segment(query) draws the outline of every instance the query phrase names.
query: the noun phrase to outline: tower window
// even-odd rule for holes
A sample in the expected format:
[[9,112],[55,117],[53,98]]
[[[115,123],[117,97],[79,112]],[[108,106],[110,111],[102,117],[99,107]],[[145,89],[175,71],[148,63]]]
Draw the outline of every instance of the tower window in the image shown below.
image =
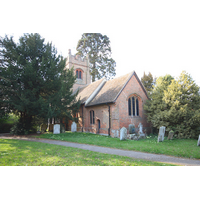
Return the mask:
[[128,110],[129,116],[139,116],[139,101],[137,97],[132,97],[128,99]]
[[78,79],[82,79],[82,70],[76,70],[76,78]]

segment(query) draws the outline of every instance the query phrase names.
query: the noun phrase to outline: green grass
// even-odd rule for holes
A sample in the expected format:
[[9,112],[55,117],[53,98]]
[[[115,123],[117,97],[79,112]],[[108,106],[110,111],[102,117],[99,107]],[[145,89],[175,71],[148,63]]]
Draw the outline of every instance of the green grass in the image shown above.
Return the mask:
[[76,133],[68,132],[57,135],[54,135],[50,133],[43,134],[37,137],[41,138],[45,138],[59,140],[74,142],[79,143],[89,144],[108,147],[122,149],[139,151],[153,153],[158,154],[173,155],[171,156],[190,158],[200,159],[200,147],[197,146],[197,140],[191,139],[179,139],[167,140],[167,138],[162,142],[157,143],[157,138],[158,137],[154,136],[144,139],[142,139],[138,141],[130,140],[122,141],[121,142],[119,138],[113,138],[105,136],[90,134],[92,133]]
[[37,142],[16,140],[8,139],[0,139],[0,166],[172,166],[169,164],[142,160],[126,157],[106,154],[73,148],[56,145]]

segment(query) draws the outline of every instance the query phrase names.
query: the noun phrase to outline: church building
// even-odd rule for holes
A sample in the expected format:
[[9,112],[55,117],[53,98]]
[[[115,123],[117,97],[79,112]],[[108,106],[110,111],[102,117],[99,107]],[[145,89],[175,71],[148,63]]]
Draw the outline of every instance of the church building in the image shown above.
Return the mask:
[[[147,93],[143,85],[137,75],[135,71],[132,70],[131,72],[127,74],[111,80],[107,80],[104,78],[94,82],[91,82],[91,77],[89,71],[89,63],[87,58],[83,59],[78,55],[71,55],[71,51],[70,49],[66,63],[66,68],[70,69],[74,66],[74,72],[77,78],[75,83],[73,87],[73,92],[79,91],[77,98],[81,100],[81,106],[78,114],[78,118],[77,131],[82,132],[89,132],[97,134],[108,135],[114,137],[119,137],[120,129],[124,126],[128,131],[129,124],[134,124],[137,129],[139,123],[142,123],[144,132],[149,133],[151,132],[151,126],[148,122],[144,111],[143,106],[145,102],[148,98]],[[71,127],[71,124],[68,125]]]

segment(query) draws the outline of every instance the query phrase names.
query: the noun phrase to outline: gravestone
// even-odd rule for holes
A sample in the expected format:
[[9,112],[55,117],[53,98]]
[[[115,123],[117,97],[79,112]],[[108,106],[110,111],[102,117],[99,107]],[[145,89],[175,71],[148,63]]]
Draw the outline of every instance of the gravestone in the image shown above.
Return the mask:
[[120,134],[120,140],[126,140],[127,138],[127,130],[124,126],[122,129],[121,127]]
[[145,138],[145,133],[143,131],[143,126],[140,122],[138,126],[139,130],[138,132],[139,138]]
[[60,124],[55,124],[53,130],[53,134],[60,134]]
[[197,146],[200,146],[200,136],[199,134],[198,143],[197,141]]
[[171,130],[168,135],[168,138],[166,139],[171,140],[173,139],[174,132],[175,131]]
[[49,132],[53,132],[53,124],[49,124],[48,132],[49,130]]
[[41,131],[44,132],[46,131],[47,127],[47,125],[46,124],[42,124],[41,127]]
[[160,142],[164,141],[165,129],[165,128],[163,125],[161,128],[160,126],[158,137],[158,142]]
[[71,126],[71,132],[77,132],[77,125],[74,121]]
[[135,128],[134,124],[129,124],[129,134],[134,134],[135,132]]

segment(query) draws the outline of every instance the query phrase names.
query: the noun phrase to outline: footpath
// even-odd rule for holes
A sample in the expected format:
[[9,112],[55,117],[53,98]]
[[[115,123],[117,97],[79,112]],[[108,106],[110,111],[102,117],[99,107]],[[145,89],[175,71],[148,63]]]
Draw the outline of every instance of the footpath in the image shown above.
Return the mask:
[[16,139],[28,141],[38,142],[52,144],[82,149],[97,152],[103,153],[130,157],[138,159],[142,159],[152,161],[154,161],[166,163],[178,165],[189,166],[200,166],[200,160],[194,159],[182,158],[157,154],[147,153],[134,151],[118,149],[103,147],[92,145],[69,142],[56,140],[46,139],[37,138],[23,137],[12,137],[0,136],[0,139]]

